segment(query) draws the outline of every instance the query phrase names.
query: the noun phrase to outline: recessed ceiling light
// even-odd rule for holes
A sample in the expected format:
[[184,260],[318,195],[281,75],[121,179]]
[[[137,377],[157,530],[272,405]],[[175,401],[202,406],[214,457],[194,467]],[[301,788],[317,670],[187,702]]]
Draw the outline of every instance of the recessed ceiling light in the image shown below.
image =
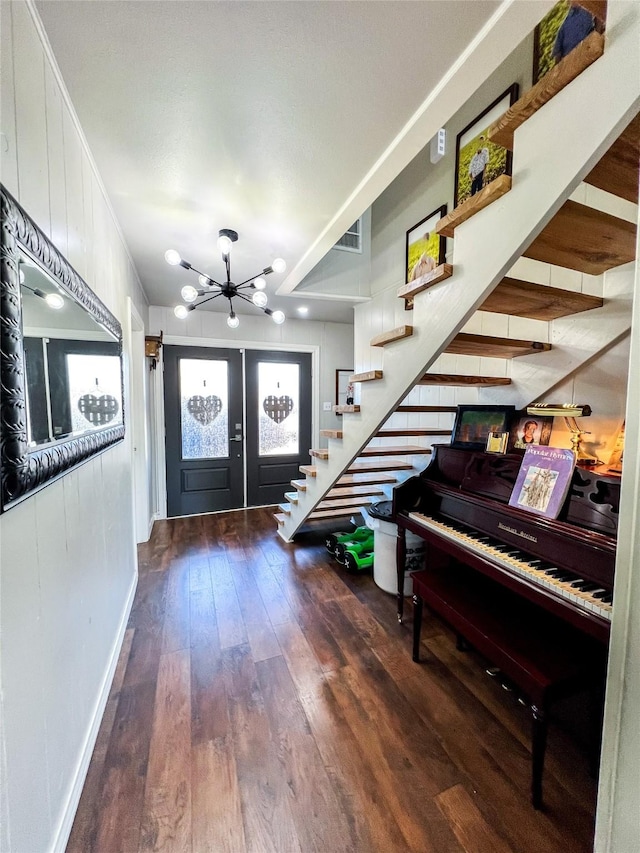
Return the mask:
[[297,308],[298,313],[301,315],[306,316],[308,313],[308,307],[304,306],[301,306]]

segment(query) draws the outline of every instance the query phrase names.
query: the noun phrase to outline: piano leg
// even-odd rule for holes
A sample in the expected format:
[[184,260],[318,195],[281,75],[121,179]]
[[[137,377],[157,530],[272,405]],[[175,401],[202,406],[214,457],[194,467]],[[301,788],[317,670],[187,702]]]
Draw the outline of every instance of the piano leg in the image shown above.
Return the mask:
[[532,781],[531,796],[532,804],[535,809],[541,809],[542,805],[542,779],[547,736],[547,715],[545,710],[535,705],[531,705],[532,717]]
[[406,558],[406,533],[405,528],[398,525],[397,530],[396,555],[397,581],[397,614],[398,622],[402,623],[404,606],[404,581]]
[[414,593],[413,598],[414,611],[413,620],[413,662],[420,662],[420,639],[422,618],[423,606],[423,601],[421,597]]

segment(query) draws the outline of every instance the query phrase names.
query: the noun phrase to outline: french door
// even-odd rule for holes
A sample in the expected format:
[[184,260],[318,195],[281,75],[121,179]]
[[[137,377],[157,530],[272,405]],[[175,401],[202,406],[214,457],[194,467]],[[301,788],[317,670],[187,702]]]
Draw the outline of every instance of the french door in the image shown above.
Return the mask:
[[308,462],[311,437],[311,354],[190,347],[164,346],[164,365],[167,488],[167,508],[169,517],[276,503],[281,500],[290,480],[298,475],[299,465]]

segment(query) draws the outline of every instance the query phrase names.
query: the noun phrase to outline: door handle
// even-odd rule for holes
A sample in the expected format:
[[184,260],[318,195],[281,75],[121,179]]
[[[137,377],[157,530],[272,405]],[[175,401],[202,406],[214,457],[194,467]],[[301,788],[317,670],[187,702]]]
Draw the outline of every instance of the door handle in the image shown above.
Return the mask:
[[231,441],[240,442],[244,439],[243,438],[241,434],[236,434],[235,436],[230,438],[229,440]]

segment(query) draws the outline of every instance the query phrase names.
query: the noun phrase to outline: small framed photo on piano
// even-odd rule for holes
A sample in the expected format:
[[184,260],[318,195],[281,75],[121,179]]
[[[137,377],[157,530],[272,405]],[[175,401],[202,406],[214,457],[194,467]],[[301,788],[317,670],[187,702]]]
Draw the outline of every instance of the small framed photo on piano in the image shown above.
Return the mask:
[[452,436],[451,447],[485,451],[490,433],[498,434],[508,432],[515,407],[511,405],[498,406],[484,405],[458,405]]
[[508,451],[524,451],[527,447],[535,445],[548,446],[550,442],[551,433],[554,417],[548,416],[529,415],[525,412],[518,412],[517,416],[514,418],[510,432]]

